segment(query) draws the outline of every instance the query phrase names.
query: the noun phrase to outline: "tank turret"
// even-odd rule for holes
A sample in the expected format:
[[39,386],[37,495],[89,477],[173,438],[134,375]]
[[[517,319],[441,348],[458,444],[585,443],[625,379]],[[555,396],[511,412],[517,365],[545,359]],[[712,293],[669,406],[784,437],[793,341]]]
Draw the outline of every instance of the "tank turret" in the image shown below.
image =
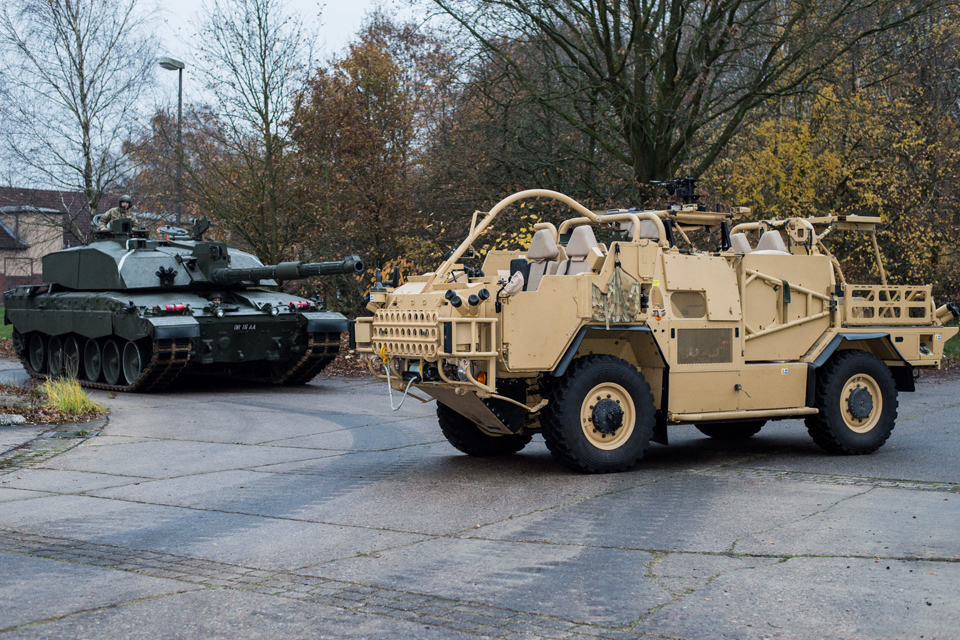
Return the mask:
[[184,229],[165,227],[160,230],[164,240],[151,240],[145,230],[133,229],[128,218],[112,220],[110,230],[94,232],[94,243],[48,254],[42,259],[44,281],[72,290],[113,290],[197,288],[243,285],[277,286],[277,280],[285,281],[320,276],[357,274],[363,271],[363,264],[358,256],[350,256],[342,261],[318,263],[289,262],[267,267],[254,256],[221,242],[203,240],[202,235],[207,227],[202,224],[195,225],[195,232],[191,235]]
[[92,244],[54,252],[43,257],[43,285],[22,286],[4,294],[5,322],[14,325],[14,346],[29,373],[36,377],[70,375],[91,386],[123,390],[154,390],[164,387],[182,370],[286,384],[302,384],[313,378],[339,351],[340,333],[347,330],[347,318],[324,308],[321,303],[279,291],[278,281],[338,275],[358,275],[365,267],[355,254],[340,261],[316,263],[290,262],[266,266],[255,256],[222,242],[202,239],[210,223],[204,218],[195,220],[192,231],[169,227],[160,228],[160,239],[151,239],[147,231],[133,228],[130,218],[113,219],[108,231],[95,231]]

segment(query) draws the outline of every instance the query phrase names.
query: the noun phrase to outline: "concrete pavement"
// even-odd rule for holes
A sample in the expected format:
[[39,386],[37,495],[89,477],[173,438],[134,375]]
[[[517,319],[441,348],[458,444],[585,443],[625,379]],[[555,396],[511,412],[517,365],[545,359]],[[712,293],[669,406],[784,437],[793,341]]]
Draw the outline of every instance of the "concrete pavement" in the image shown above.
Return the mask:
[[655,445],[634,472],[603,476],[575,475],[556,465],[538,436],[520,455],[505,459],[475,459],[459,454],[442,439],[432,406],[409,400],[397,414],[390,411],[385,388],[379,382],[320,379],[300,388],[234,387],[187,378],[162,395],[92,394],[111,408],[110,421],[99,434],[66,451],[0,476],[0,638],[78,637],[569,638],[957,638],[960,622],[960,381],[922,382],[915,394],[901,394],[900,423],[886,446],[873,456],[831,457],[814,446],[799,421],[774,422],[745,444],[709,440],[691,427],[672,428],[670,447]]

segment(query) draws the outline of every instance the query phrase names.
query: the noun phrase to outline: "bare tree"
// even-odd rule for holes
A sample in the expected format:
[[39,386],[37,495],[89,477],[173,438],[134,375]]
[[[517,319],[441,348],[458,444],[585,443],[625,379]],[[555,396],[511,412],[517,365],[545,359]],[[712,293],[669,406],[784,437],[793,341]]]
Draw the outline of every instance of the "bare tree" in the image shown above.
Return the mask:
[[[671,177],[684,168],[697,177],[711,164],[754,109],[772,97],[797,94],[856,45],[945,6],[950,0],[705,0],[430,0],[436,7],[459,23],[478,45],[477,52],[504,60],[514,80],[541,103],[598,144],[600,148],[631,168],[641,188],[651,180]],[[515,53],[517,46],[539,57],[551,80],[521,64]],[[583,111],[597,116],[583,119]]]
[[[430,142],[426,164],[429,188],[423,190],[426,209],[458,211],[491,206],[510,193],[531,185],[561,191],[593,207],[617,206],[636,197],[636,185],[630,167],[602,150],[595,141],[538,100],[538,92],[528,91],[527,84],[539,88],[549,86],[555,79],[531,47],[513,46],[510,60],[522,68],[524,83],[519,82],[511,66],[498,57],[483,57],[467,67],[463,75],[468,79],[443,127]],[[562,111],[570,110],[577,114],[577,122],[599,126],[599,114],[594,106],[571,95],[558,97],[552,102]],[[552,203],[536,203],[537,207],[553,208]]]
[[[140,104],[151,79],[157,41],[150,29],[150,16],[139,10],[136,0],[100,0],[91,3],[78,0],[6,0],[0,13],[0,98],[4,108],[0,131],[10,161],[21,166],[32,181],[66,191],[82,191],[91,215],[96,214],[102,195],[131,169],[121,144],[136,126]],[[75,215],[55,220],[78,238],[86,236]]]
[[214,103],[195,112],[192,124],[196,130],[190,155],[187,186],[200,209],[222,220],[263,258],[274,263],[289,254],[297,238],[296,210],[293,201],[293,162],[289,152],[290,138],[287,122],[291,114],[294,94],[303,84],[315,34],[309,33],[302,21],[289,12],[283,0],[210,0],[203,8],[203,23],[200,34],[202,69]]

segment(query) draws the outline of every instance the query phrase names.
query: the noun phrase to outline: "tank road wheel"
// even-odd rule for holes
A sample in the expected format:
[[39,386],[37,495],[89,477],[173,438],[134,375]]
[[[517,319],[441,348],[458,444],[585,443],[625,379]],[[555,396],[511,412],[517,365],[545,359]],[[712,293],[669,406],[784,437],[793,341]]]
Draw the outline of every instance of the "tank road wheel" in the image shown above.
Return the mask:
[[596,355],[576,359],[550,395],[550,402],[542,413],[541,422],[546,443],[552,454],[567,467],[587,473],[624,472],[636,464],[649,446],[655,422],[655,408],[651,391],[641,372],[624,360],[609,355]]
[[133,384],[141,374],[148,359],[144,357],[143,349],[133,341],[128,341],[123,349],[122,358],[122,364],[124,376],[128,384]]
[[817,374],[815,405],[820,411],[817,415],[807,417],[805,421],[809,434],[820,447],[831,453],[854,455],[874,452],[886,442],[895,426],[898,404],[895,382],[887,366],[875,355],[859,350],[849,350],[836,353]]
[[30,337],[28,345],[28,359],[31,369],[36,373],[41,373],[45,370],[46,354],[46,343],[45,336],[39,332],[35,332]]
[[103,346],[102,355],[102,366],[105,379],[108,384],[115,385],[120,381],[122,370],[122,362],[120,349],[114,339],[108,339]]
[[63,364],[63,349],[62,342],[58,336],[52,336],[48,342],[47,372],[52,379],[58,377],[62,374]]
[[90,382],[96,382],[100,379],[102,364],[102,350],[96,339],[87,339],[84,345],[83,358],[84,379]]
[[442,432],[451,445],[460,451],[472,456],[484,457],[503,456],[514,454],[524,448],[532,438],[532,434],[512,435],[504,435],[491,433],[484,430],[478,425],[445,405],[438,401],[437,406],[438,421]]
[[80,376],[81,356],[79,344],[75,337],[69,336],[64,340],[63,347],[63,372],[65,376],[78,380]]
[[712,438],[722,440],[741,440],[749,438],[759,433],[762,428],[766,424],[766,420],[756,420],[752,421],[734,422],[700,423],[695,425],[700,432]]

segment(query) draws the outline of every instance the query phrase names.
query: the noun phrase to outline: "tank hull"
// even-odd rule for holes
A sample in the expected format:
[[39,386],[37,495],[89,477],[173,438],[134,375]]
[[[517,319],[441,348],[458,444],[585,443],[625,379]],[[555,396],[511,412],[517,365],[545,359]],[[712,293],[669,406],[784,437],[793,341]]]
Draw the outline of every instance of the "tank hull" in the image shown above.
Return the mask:
[[211,311],[210,293],[183,291],[57,291],[47,287],[25,286],[4,293],[5,323],[14,325],[14,347],[31,376],[74,375],[87,386],[128,391],[159,391],[183,371],[281,384],[301,384],[307,382],[337,356],[341,331],[347,331],[347,319],[339,313],[305,309],[315,308],[309,300],[280,292],[252,289],[217,292],[219,314]]

